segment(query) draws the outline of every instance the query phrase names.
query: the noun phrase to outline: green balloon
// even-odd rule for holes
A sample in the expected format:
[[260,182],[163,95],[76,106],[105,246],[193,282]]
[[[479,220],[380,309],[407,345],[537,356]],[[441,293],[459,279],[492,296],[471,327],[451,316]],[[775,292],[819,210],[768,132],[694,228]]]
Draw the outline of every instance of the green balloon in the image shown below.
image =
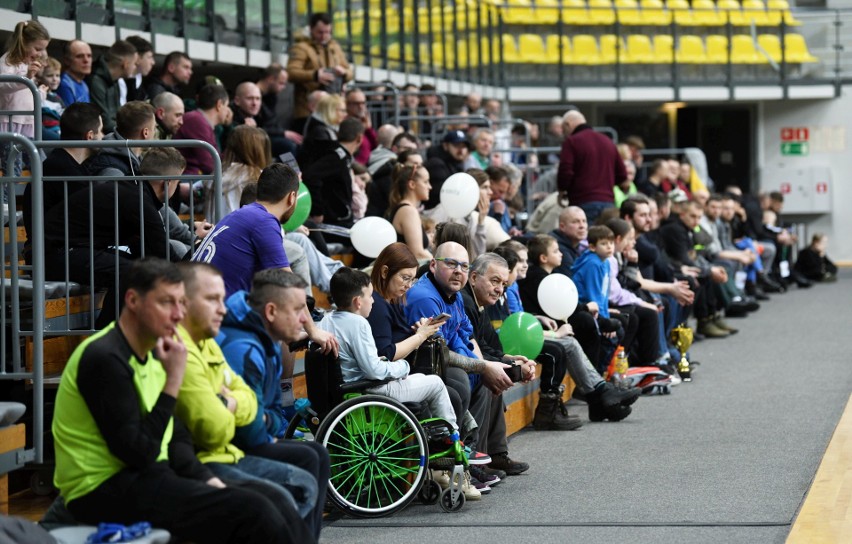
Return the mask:
[[295,209],[292,215],[283,226],[285,231],[292,232],[303,224],[310,214],[312,206],[312,200],[310,192],[303,182],[300,182],[298,187],[297,198]]
[[511,355],[522,355],[532,360],[539,355],[543,346],[544,334],[542,326],[533,314],[522,312],[518,312],[511,315],[503,321],[499,334],[504,353]]

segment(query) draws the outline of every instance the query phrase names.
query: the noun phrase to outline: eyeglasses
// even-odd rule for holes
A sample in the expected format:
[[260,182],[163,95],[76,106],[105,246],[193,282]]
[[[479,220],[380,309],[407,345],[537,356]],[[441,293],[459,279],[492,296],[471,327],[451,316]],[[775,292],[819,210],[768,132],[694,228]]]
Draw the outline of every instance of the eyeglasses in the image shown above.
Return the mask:
[[358,106],[362,106],[366,105],[366,101],[348,101],[347,104],[352,105]]
[[470,264],[466,262],[462,262],[454,259],[448,258],[435,258],[435,260],[441,262],[449,269],[454,270],[461,269],[461,272],[468,273],[470,269]]
[[399,278],[402,280],[403,284],[412,284],[416,278],[415,276],[404,275],[402,274],[398,274]]

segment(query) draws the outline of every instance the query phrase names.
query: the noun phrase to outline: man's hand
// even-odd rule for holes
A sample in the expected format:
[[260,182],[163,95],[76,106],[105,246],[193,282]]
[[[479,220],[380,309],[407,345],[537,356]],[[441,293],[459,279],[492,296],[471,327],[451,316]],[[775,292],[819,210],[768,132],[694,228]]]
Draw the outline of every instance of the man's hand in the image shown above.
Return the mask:
[[534,316],[538,319],[544,329],[549,331],[553,331],[557,329],[557,325],[555,321],[551,318],[547,316],[541,315]]
[[221,388],[220,392],[227,402],[226,408],[232,413],[235,413],[237,408],[237,400],[233,397],[230,389],[224,385]]
[[343,66],[337,65],[332,68],[333,71],[336,76],[344,77],[347,73],[345,68]]
[[573,336],[574,333],[571,324],[565,323],[558,328],[555,333],[556,338],[563,338],[567,336]]
[[335,80],[336,76],[334,71],[326,71],[326,69],[320,69],[317,73],[317,81],[322,85],[329,85]]
[[339,345],[337,340],[332,333],[322,330],[314,326],[312,331],[308,331],[308,335],[310,339],[321,347],[321,352],[324,354],[332,354],[337,358],[339,351]]
[[196,236],[200,238],[204,238],[210,231],[213,227],[212,224],[206,221],[195,221],[194,223]]
[[306,236],[310,236],[310,231],[306,226],[302,225],[298,227],[292,232],[300,233]]
[[725,283],[728,278],[726,270],[722,267],[718,266],[713,266],[710,270],[710,276],[712,280],[716,283]]
[[694,300],[694,292],[689,287],[689,283],[685,281],[677,281],[677,280],[670,284],[669,294],[674,297],[681,306],[691,305]]
[[247,117],[245,118],[244,119],[244,123],[246,126],[253,127],[257,127],[257,123],[255,119],[252,117]]
[[498,199],[491,201],[492,207],[493,205],[493,210],[495,214],[504,214],[507,210],[507,206],[503,200]]
[[505,364],[492,361],[485,361],[485,368],[481,374],[484,385],[496,395],[500,394],[512,387],[513,383],[505,371],[510,366]]
[[681,268],[681,272],[683,275],[690,276],[694,278],[697,278],[701,271],[698,267],[683,265]]
[[164,393],[177,398],[185,371],[186,365],[187,353],[186,348],[179,336],[175,335],[174,337],[161,337],[158,339],[155,347],[157,356],[163,367],[167,375],[166,383],[163,389]]
[[586,303],[586,305],[589,311],[594,318],[597,319],[599,314],[599,307],[596,302],[590,301]]
[[535,377],[536,362],[534,360],[530,361],[527,357],[520,355],[504,355],[504,360],[508,361],[512,361],[522,366],[523,378],[523,382],[527,383]]
[[227,487],[218,477],[213,477],[208,480],[207,480],[206,484],[212,487],[223,489]]
[[301,145],[303,141],[303,135],[294,131],[286,130],[284,134],[285,138],[299,145]]

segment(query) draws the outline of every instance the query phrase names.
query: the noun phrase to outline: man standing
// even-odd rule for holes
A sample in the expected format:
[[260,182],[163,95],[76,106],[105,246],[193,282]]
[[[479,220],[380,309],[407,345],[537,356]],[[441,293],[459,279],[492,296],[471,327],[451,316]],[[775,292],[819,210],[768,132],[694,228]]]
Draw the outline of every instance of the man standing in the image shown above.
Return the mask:
[[314,13],[309,20],[310,37],[297,37],[296,42],[290,50],[287,71],[295,86],[294,98],[295,104],[293,130],[301,131],[310,113],[308,106],[308,97],[314,90],[323,90],[333,94],[340,94],[344,84],[353,79],[353,72],[340,45],[332,37],[332,19],[328,13]]
[[[222,272],[228,297],[239,291],[249,291],[253,275],[261,270],[280,269],[290,272],[290,263],[284,249],[281,227],[292,215],[295,209],[299,178],[293,169],[281,163],[275,163],[262,171],[257,182],[257,201],[241,208],[224,217],[203,240],[192,260],[210,263]],[[305,329],[312,340],[322,346],[324,352],[337,351],[337,343],[333,336],[318,329],[309,318],[305,323]]]
[[115,129],[115,125],[117,112],[120,107],[120,90],[118,82],[135,74],[138,55],[134,46],[127,41],[119,40],[114,43],[98,61],[88,79],[91,101],[93,103],[101,108],[105,132],[110,133]]
[[355,88],[347,91],[345,98],[348,118],[360,121],[364,127],[364,138],[357,151],[354,155],[354,160],[359,163],[366,166],[370,158],[371,152],[379,146],[378,135],[372,126],[372,122],[370,114],[367,108],[366,95],[359,89]]
[[56,399],[56,410],[52,426],[56,447],[56,466],[54,481],[76,521],[95,525],[105,519],[124,524],[145,520],[169,531],[179,539],[200,542],[314,542],[313,537],[297,516],[289,516],[266,498],[253,492],[226,485],[189,454],[182,457],[181,426],[173,422],[173,413],[185,370],[187,350],[175,331],[183,315],[184,288],[176,265],[157,259],[147,259],[136,263],[129,274],[125,308],[116,322],[86,340],[74,351],[62,376]]
[[563,116],[564,132],[569,135],[563,140],[557,177],[557,184],[560,192],[574,205],[584,209],[589,223],[594,223],[604,208],[614,206],[614,185],[622,182],[627,176],[624,164],[615,145],[609,138],[597,132],[588,124],[582,113],[573,109]]
[[85,79],[92,71],[92,53],[91,48],[87,43],[80,40],[72,40],[65,45],[63,58],[65,65],[57,93],[62,99],[66,107],[76,102],[90,102],[90,91]]
[[[323,446],[310,442],[294,442],[289,445],[282,443],[279,447],[300,453],[292,463],[263,453],[245,452],[234,443],[235,431],[247,427],[263,428],[264,411],[254,392],[239,375],[232,371],[221,349],[214,339],[218,334],[226,312],[224,283],[220,272],[208,263],[180,263],[186,294],[186,314],[178,331],[187,351],[187,366],[176,409],[177,416],[189,429],[199,459],[217,475],[226,479],[240,480],[267,479],[281,492],[284,501],[293,505],[312,527],[315,538],[319,538],[326,480],[320,480],[318,459],[324,458],[327,469],[328,463]],[[302,466],[310,458],[314,459],[314,467]],[[279,444],[267,444],[274,455]]]
[[182,127],[185,113],[185,106],[182,100],[175,94],[168,92],[163,92],[156,97],[151,103],[155,109],[155,115],[157,122],[156,139],[160,140],[171,139],[179,130]]

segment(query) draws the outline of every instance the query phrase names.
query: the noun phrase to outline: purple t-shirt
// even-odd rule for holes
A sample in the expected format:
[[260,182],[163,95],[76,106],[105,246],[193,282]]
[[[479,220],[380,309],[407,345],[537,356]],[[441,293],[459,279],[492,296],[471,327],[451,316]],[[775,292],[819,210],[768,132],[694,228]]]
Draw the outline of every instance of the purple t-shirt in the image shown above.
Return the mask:
[[192,260],[212,264],[222,272],[228,297],[238,290],[249,291],[253,274],[264,269],[289,267],[289,262],[283,247],[283,238],[279,220],[258,203],[252,203],[229,214],[221,220],[202,242]]

